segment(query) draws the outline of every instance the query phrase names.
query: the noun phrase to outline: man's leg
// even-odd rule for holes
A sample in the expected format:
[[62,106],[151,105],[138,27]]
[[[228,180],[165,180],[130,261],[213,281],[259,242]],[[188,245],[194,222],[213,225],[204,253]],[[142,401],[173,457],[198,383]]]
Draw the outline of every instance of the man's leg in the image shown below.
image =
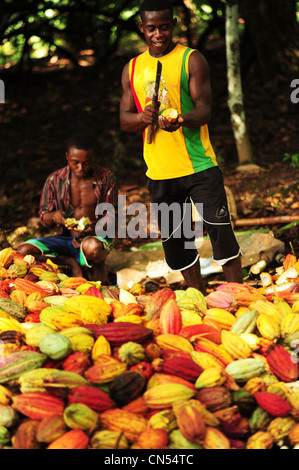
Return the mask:
[[100,281],[104,283],[108,283],[108,278],[107,267],[105,263],[108,253],[104,248],[102,242],[97,239],[93,237],[90,237],[82,241],[82,250],[88,262],[89,262],[93,265],[92,270],[92,279],[95,281]]
[[204,283],[201,275],[200,268],[200,264],[199,259],[195,264],[181,271],[182,274],[187,285],[187,287],[192,287],[197,289],[203,293],[203,295],[206,295],[206,291]]
[[[78,262],[71,256],[57,255],[55,258],[55,263],[61,266],[68,266],[71,270],[71,275],[75,277],[82,277],[82,270]],[[43,255],[38,247],[32,244],[26,242],[22,244],[17,248],[18,253],[25,255],[31,254],[38,261],[44,262],[48,259],[52,259],[54,258],[49,256]]]
[[242,284],[243,283],[243,279],[241,261],[241,256],[236,257],[238,258],[234,258],[223,265],[222,268],[227,282],[234,282]]

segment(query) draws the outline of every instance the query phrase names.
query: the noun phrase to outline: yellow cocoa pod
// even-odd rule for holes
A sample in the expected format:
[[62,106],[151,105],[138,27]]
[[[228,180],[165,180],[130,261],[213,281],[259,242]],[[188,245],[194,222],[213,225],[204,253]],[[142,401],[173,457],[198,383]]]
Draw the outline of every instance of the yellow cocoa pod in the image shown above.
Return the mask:
[[94,343],[91,353],[91,357],[93,362],[96,363],[96,359],[98,355],[99,356],[103,354],[107,355],[111,355],[111,348],[110,344],[106,338],[105,336],[101,335],[100,334]]
[[180,384],[174,383],[168,383],[164,384],[158,385],[147,390],[143,395],[145,403],[149,408],[154,409],[163,409],[171,407],[174,402],[178,400],[185,399],[190,399],[195,395],[195,391],[190,388]]
[[189,341],[185,338],[175,334],[165,333],[167,334],[161,334],[157,336],[156,337],[156,343],[163,349],[170,349],[182,351],[186,352],[191,353],[194,349],[190,341]]
[[299,419],[299,392],[295,392],[288,394],[287,399],[291,406],[292,407],[291,414],[293,416],[297,419]]
[[210,308],[206,310],[204,318],[203,323],[207,323],[207,320],[211,320],[217,323],[222,329],[229,330],[232,326],[236,320],[236,317],[231,313],[223,309],[219,308]]
[[265,314],[260,314],[257,319],[257,328],[262,337],[268,339],[272,341],[277,341],[277,340],[280,336],[280,326],[278,322],[273,318],[269,315]]
[[205,440],[204,438],[203,445],[204,449],[223,450],[230,449],[230,442],[229,440],[219,429],[212,427],[207,426]]
[[285,316],[281,322],[280,326],[281,330],[281,336],[285,338],[299,331],[299,315],[296,313],[290,313]]
[[175,414],[174,414],[173,410],[163,410],[156,413],[155,413],[150,417],[148,421],[148,425],[150,428],[159,429],[163,429],[168,433],[169,433],[174,430],[177,426]]
[[258,311],[259,314],[263,314],[268,315],[273,319],[279,324],[284,316],[282,312],[273,302],[266,300],[258,300],[254,302],[254,309]]
[[224,348],[230,355],[234,359],[243,359],[251,357],[251,349],[247,342],[238,335],[226,330],[222,330],[221,335],[222,344]]
[[27,333],[24,327],[19,321],[14,319],[10,317],[8,318],[4,318],[0,317],[0,333],[5,332],[3,331],[13,330],[17,331],[23,334]]
[[143,319],[141,316],[137,315],[122,315],[114,320],[115,323],[120,322],[129,322],[137,324],[141,324],[143,323]]
[[106,313],[101,312],[96,308],[95,310],[92,306],[92,308],[88,307],[82,309],[80,314],[81,318],[83,324],[93,324],[97,325],[106,324],[107,322],[108,317],[107,317]]
[[79,333],[79,334],[72,335],[69,339],[70,339],[73,352],[82,352],[86,354],[90,354],[93,348],[94,343],[94,339],[91,335],[83,333]]
[[197,363],[203,370],[208,369],[212,367],[224,368],[224,364],[218,358],[211,354],[206,352],[198,351],[191,351],[191,356],[195,363]]
[[163,111],[162,111],[161,115],[167,119],[170,123],[175,123],[178,119],[178,111],[174,108],[167,108]]
[[267,432],[269,432],[273,438],[275,443],[287,437],[290,431],[294,428],[297,423],[297,421],[293,418],[289,416],[285,417],[277,417],[272,420],[269,424],[267,428]]
[[0,405],[9,405],[10,402],[12,398],[12,392],[8,389],[2,385],[0,385]]
[[193,313],[195,312],[182,308],[180,308],[182,323],[182,327],[193,325],[202,324],[203,322],[201,316],[197,313]]
[[274,443],[274,439],[270,432],[266,431],[257,431],[257,432],[249,437],[246,444],[246,449],[254,449],[261,450],[268,449],[272,448],[272,447]]
[[219,386],[223,385],[227,378],[227,376],[224,369],[220,368],[212,367],[213,368],[206,369],[202,372],[198,378],[195,383],[195,387],[198,389],[212,387]]
[[74,313],[81,314],[82,310],[89,309],[94,312],[100,313],[104,316],[108,317],[112,311],[112,309],[105,300],[90,295],[80,294],[81,295],[76,295],[68,298],[64,301],[64,305],[69,311]]
[[250,333],[242,333],[240,336],[249,346],[251,350],[251,351],[255,351],[259,350],[260,346],[260,339],[256,334]]
[[249,392],[253,395],[254,393],[267,390],[267,386],[263,378],[258,376],[257,376],[249,379],[245,384],[243,388]]
[[250,311],[250,309],[248,307],[242,306],[238,308],[234,314],[236,318],[238,318],[244,314],[245,313]]

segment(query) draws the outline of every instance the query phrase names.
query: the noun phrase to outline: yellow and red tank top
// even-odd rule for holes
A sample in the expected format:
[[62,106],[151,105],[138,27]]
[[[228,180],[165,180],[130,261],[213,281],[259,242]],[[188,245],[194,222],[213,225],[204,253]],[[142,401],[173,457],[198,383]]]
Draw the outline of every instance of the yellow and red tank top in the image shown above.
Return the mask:
[[[175,178],[196,173],[217,165],[216,157],[210,141],[208,128],[207,124],[199,128],[193,129],[181,126],[176,132],[170,133],[157,128],[152,144],[146,144],[147,128],[143,134],[143,149],[145,162],[147,166],[146,175],[150,178],[156,180]],[[171,52],[158,59],[151,56],[148,50],[142,53],[130,61],[129,72],[131,88],[138,113],[142,112],[143,108],[151,101],[156,76],[157,60],[162,63],[162,72],[158,98],[161,104],[160,112],[169,107],[177,109],[179,113],[183,115],[195,108],[189,92],[189,70],[188,65],[190,54],[195,50],[178,44]]]

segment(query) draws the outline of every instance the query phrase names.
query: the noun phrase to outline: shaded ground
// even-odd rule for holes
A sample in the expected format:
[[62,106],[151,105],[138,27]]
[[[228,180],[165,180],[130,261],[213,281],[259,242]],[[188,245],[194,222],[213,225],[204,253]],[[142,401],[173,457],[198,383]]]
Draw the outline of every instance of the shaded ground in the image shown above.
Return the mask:
[[[121,91],[120,77],[122,68],[129,58],[119,55],[96,76],[92,76],[87,69],[77,70],[68,65],[63,68],[45,65],[34,72],[19,74],[11,69],[0,74],[6,85],[6,104],[0,106],[1,157],[0,220],[2,235],[7,236],[20,226],[26,226],[31,218],[37,217],[39,200],[42,186],[49,173],[65,164],[64,151],[68,138],[79,131],[90,131],[96,135],[98,161],[104,166],[108,166],[117,174],[121,193],[127,194],[129,203],[139,201],[149,204],[149,196],[146,187],[145,168],[142,157],[141,136],[126,134],[119,130],[118,108]],[[237,171],[237,157],[226,99],[226,77],[224,48],[208,48],[205,54],[210,64],[214,100],[213,115],[210,125],[210,133],[224,176],[225,183],[233,192],[239,218],[252,218],[299,214],[298,178],[299,174],[299,137],[296,125],[299,106],[290,102],[290,84],[293,77],[286,77],[285,81],[268,88],[259,83],[258,77],[253,71],[245,73],[243,83],[245,106],[256,164],[262,169],[256,174],[244,174]],[[271,224],[270,229],[286,243],[287,250],[292,251],[299,257],[298,237],[298,225],[283,229],[286,224]],[[127,249],[140,241],[118,240],[117,249]],[[290,154],[290,160],[282,162],[285,153]]]

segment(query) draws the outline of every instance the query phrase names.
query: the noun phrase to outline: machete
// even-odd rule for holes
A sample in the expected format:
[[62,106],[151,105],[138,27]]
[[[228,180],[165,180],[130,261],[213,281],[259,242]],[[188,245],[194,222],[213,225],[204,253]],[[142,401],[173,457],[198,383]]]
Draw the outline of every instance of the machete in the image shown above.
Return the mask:
[[[162,69],[162,65],[160,61],[157,62],[157,67],[155,84],[154,93],[152,99],[152,103],[155,107],[158,112],[159,105],[158,101],[158,97],[160,82]],[[147,139],[147,143],[151,145],[153,137],[155,130],[155,125],[151,123],[148,127]]]

